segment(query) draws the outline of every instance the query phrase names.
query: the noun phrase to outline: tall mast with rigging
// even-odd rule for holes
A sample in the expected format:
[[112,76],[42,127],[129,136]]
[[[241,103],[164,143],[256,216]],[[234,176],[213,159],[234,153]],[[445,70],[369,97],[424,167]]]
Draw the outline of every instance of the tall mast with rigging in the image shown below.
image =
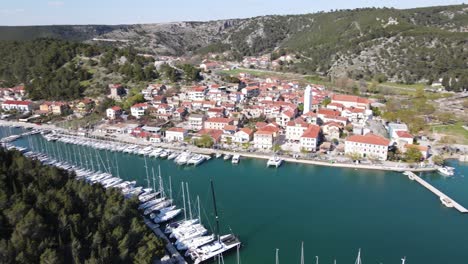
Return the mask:
[[219,219],[217,210],[215,194],[213,181],[211,179],[211,187],[213,200],[215,216],[216,224],[216,233],[218,241],[220,242],[220,236],[219,223]]

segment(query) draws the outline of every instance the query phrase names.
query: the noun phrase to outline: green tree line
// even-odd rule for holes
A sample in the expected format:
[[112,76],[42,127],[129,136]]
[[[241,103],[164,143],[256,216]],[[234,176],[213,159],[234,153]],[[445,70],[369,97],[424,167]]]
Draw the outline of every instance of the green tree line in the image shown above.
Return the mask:
[[125,200],[118,189],[105,189],[99,185],[90,185],[83,181],[74,179],[73,174],[55,167],[43,166],[39,162],[24,157],[19,152],[0,149],[0,263],[150,263],[154,257],[161,257],[164,253],[164,243],[153,234],[145,224],[137,209],[138,202],[136,198]]

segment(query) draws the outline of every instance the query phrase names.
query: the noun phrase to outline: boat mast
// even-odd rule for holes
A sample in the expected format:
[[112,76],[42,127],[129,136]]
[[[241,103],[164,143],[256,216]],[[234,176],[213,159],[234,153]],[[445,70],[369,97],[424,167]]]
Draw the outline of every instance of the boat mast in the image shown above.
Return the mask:
[[171,180],[171,176],[169,176],[169,193],[170,191],[169,196],[170,196],[171,204],[172,206],[172,187]]
[[181,182],[182,188],[183,205],[184,209],[184,220],[187,220],[186,211],[185,197],[184,186],[184,182]]
[[114,151],[114,159],[116,166],[117,177],[120,178],[119,167],[118,166],[118,162],[116,157],[116,153]]
[[155,182],[155,178],[154,167],[152,167],[152,172],[153,186],[153,190],[156,191],[155,184],[156,186]]
[[303,244],[304,244],[302,241],[301,246],[301,264],[304,264],[304,253]]
[[216,201],[214,187],[213,181],[211,179],[211,187],[213,200],[215,216],[216,224],[216,234],[218,238],[218,242],[220,242],[219,225],[219,219],[216,205]]
[[188,182],[185,183],[186,185],[187,196],[188,206],[190,219],[193,219],[192,215],[191,204],[189,191]]
[[276,251],[275,260],[275,264],[279,264],[279,250],[277,247]]
[[147,179],[146,178],[148,188],[150,188],[150,183],[148,171],[146,156],[144,156],[145,167],[146,173],[146,177]]
[[240,264],[240,253],[239,248],[240,250],[240,244],[238,244],[237,247],[237,264]]
[[201,223],[201,215],[200,204],[200,200],[198,194],[197,196],[198,210],[198,218],[200,225]]
[[357,258],[355,264],[362,264],[361,259],[361,255],[360,257],[361,253],[361,250],[359,249]]

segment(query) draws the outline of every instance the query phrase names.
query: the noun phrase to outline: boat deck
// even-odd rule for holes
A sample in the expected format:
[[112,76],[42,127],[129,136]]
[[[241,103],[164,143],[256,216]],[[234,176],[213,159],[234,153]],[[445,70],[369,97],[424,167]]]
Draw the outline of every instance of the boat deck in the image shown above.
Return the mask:
[[412,172],[408,171],[404,173],[406,175],[414,177],[414,180],[432,192],[440,198],[444,198],[451,202],[451,203],[455,209],[459,211],[461,213],[468,213],[468,210],[464,207],[452,199],[436,188]]

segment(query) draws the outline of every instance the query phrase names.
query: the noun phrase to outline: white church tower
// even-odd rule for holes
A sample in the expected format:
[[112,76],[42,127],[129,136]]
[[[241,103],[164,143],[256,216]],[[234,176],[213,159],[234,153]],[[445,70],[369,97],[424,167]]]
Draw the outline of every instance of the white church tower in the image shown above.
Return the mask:
[[310,85],[308,85],[305,90],[304,95],[304,107],[303,114],[306,114],[311,111],[312,105],[312,101],[313,97],[312,93],[312,89]]

